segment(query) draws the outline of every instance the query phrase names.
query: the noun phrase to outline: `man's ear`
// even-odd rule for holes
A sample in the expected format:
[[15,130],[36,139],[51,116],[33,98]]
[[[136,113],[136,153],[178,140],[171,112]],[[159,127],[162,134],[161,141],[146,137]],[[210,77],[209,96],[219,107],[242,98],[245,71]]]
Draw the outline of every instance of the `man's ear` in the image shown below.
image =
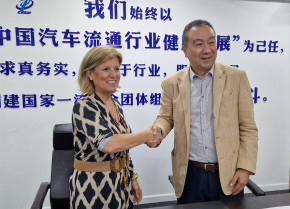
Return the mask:
[[184,46],[183,44],[182,49],[184,53],[185,57],[187,57],[187,49],[185,45]]

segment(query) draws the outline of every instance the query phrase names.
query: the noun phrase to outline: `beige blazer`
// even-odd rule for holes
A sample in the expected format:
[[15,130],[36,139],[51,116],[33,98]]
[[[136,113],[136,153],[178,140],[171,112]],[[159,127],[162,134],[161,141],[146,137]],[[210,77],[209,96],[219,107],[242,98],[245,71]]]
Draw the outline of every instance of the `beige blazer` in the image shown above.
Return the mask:
[[[237,168],[242,168],[247,170],[254,174],[256,169],[257,154],[258,148],[258,131],[254,120],[253,103],[250,86],[245,72],[239,69],[218,63],[215,63],[213,90],[214,126],[215,137],[215,141],[218,159],[220,180],[223,191],[226,195],[230,195],[232,189],[229,185],[232,178]],[[163,80],[162,87],[161,108],[154,124],[160,127],[163,131],[164,138],[174,127],[174,147],[171,153],[173,174],[175,186],[175,193],[178,199],[182,195],[187,171],[190,146],[190,91],[189,66],[174,74]]]

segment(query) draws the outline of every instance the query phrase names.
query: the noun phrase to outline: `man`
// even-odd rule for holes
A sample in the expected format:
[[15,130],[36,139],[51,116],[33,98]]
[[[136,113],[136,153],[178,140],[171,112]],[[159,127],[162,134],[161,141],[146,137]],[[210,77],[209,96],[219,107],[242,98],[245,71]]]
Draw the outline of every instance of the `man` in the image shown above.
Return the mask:
[[183,33],[183,52],[190,62],[189,66],[165,79],[162,83],[163,90],[161,100],[161,107],[154,125],[154,132],[162,132],[164,138],[174,127],[174,148],[172,152],[172,164],[175,189],[178,204],[226,199],[233,199],[243,197],[243,190],[248,181],[250,174],[255,174],[258,145],[258,132],[254,119],[253,104],[249,82],[245,72],[239,69],[221,64],[216,62],[217,53],[216,34],[211,24],[204,20],[195,20],[186,26]]

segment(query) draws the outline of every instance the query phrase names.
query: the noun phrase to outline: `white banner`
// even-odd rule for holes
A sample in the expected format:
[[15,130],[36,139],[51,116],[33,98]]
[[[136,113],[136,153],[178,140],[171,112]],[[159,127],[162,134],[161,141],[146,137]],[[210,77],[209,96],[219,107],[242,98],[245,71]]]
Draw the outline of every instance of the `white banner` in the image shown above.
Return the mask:
[[[0,208],[29,208],[32,203],[40,182],[50,180],[52,141],[52,131],[54,124],[71,122],[71,112],[73,104],[81,95],[78,89],[77,81],[78,68],[83,57],[90,48],[99,45],[113,44],[124,55],[122,68],[121,88],[115,95],[122,104],[126,117],[134,132],[142,130],[153,123],[160,107],[161,81],[169,75],[181,69],[189,63],[181,50],[182,44],[181,35],[186,24],[195,19],[206,19],[212,23],[217,33],[218,53],[217,61],[246,70],[251,85],[257,125],[259,130],[259,150],[257,174],[251,178],[263,188],[268,190],[289,188],[289,42],[290,8],[289,3],[276,3],[222,0],[185,0],[181,1],[167,0],[147,0],[143,1],[121,0],[35,1],[37,0],[9,1],[0,0],[0,129],[1,137],[0,156],[3,161],[0,165]],[[170,154],[173,147],[173,134],[171,133],[157,149],[150,149],[143,145],[131,150],[134,165],[138,174],[144,197],[142,203],[174,200],[174,191],[168,180],[168,175],[172,173]]]

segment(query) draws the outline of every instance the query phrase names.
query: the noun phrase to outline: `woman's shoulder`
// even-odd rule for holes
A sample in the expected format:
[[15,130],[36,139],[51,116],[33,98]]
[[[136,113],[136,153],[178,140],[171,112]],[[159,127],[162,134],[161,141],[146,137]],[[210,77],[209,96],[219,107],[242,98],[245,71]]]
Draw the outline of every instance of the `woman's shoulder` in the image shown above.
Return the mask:
[[123,111],[121,103],[117,100],[119,99],[113,98],[113,100],[114,100],[116,105],[121,113],[123,114]]
[[89,109],[93,110],[98,111],[99,108],[98,107],[96,100],[93,95],[85,95],[83,96],[79,99],[77,101],[74,105],[73,110],[83,108]]
[[112,97],[115,102],[117,106],[121,107],[121,103],[119,102],[117,98]]
[[90,101],[91,103],[90,95],[85,95],[87,94],[84,95],[78,99],[75,103],[75,105],[85,105],[89,103]]

